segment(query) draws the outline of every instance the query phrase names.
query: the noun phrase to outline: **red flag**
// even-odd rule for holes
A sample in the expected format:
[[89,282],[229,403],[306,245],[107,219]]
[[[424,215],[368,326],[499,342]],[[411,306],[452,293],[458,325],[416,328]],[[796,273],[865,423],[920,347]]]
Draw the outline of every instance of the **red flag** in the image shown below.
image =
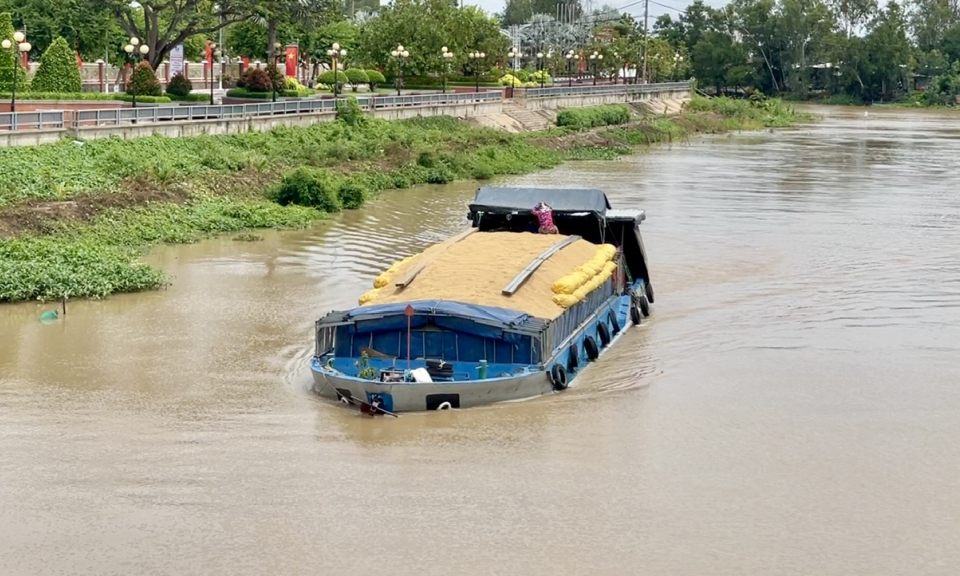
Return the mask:
[[285,75],[288,77],[297,77],[298,49],[297,45],[288,45],[285,49]]
[[212,72],[213,66],[213,47],[211,41],[207,40],[206,44],[205,55],[208,65]]
[[80,54],[78,50],[76,53],[77,66],[82,69],[83,63],[83,62]]

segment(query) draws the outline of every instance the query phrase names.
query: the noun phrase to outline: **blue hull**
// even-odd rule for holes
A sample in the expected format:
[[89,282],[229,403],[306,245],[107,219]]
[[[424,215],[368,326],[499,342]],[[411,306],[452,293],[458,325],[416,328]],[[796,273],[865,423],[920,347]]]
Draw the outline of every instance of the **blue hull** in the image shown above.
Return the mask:
[[[348,372],[349,367],[361,362],[360,358],[339,358],[333,361],[332,356],[314,358],[311,362],[315,392],[323,397],[351,403],[357,400],[367,402],[378,401],[383,408],[392,412],[419,411],[452,408],[465,408],[530,398],[568,388],[587,365],[601,355],[642,316],[638,309],[632,312],[633,300],[629,293],[609,298],[594,310],[569,337],[557,344],[544,362],[535,364],[489,364],[486,377],[477,371],[477,362],[450,362],[454,375],[449,379],[430,382],[384,382],[363,378]],[[404,370],[408,365],[407,360],[368,359],[369,366],[375,370],[393,367]],[[644,285],[642,279],[633,283],[633,291],[644,299]],[[412,360],[409,365],[413,369],[425,367],[424,360]]]

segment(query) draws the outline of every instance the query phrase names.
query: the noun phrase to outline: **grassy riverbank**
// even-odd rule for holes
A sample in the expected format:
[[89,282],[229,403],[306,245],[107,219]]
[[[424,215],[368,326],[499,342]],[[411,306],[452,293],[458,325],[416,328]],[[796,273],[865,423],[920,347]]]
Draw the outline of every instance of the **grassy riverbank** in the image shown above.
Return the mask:
[[777,101],[755,104],[717,99],[692,101],[690,112],[674,117],[636,118],[622,112],[626,106],[577,111],[567,125],[543,132],[518,135],[473,126],[446,116],[388,123],[348,112],[341,121],[302,128],[280,128],[264,133],[173,139],[160,137],[86,142],[65,142],[41,147],[0,149],[0,259],[0,302],[67,297],[102,297],[112,293],[155,289],[167,283],[165,274],[138,261],[144,249],[154,244],[192,242],[205,237],[248,229],[301,227],[340,209],[355,208],[382,190],[530,172],[580,158],[609,158],[634,151],[637,146],[684,139],[693,134],[789,125],[801,118]]

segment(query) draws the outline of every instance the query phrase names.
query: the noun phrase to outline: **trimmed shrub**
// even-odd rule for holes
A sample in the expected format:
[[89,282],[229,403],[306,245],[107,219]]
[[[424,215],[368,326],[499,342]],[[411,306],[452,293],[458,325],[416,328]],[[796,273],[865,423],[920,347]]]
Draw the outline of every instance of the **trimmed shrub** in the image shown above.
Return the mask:
[[[0,49],[0,91],[6,92],[10,92],[13,86],[14,74],[16,74],[16,86],[18,91],[25,91],[29,90],[29,85],[26,71],[17,59],[13,50],[6,50]],[[13,27],[11,14],[7,11],[0,14],[0,38],[12,39],[15,31]]]
[[522,86],[523,82],[517,77],[511,74],[507,74],[499,79],[499,84],[505,86],[509,86],[518,87]]
[[351,86],[352,91],[356,92],[361,84],[368,84],[370,81],[368,76],[364,70],[357,68],[352,68],[345,71],[345,75]]
[[279,69],[276,64],[272,63],[267,66],[266,70],[271,83],[269,89],[272,90],[274,86],[278,91],[282,91],[286,85],[286,77]]
[[371,91],[375,90],[377,85],[380,85],[386,83],[386,80],[383,74],[376,70],[365,70],[366,74],[368,78],[368,83]]
[[[244,73],[243,78],[243,88],[250,92],[263,93],[272,91],[272,84],[269,75],[265,70],[257,68],[251,68]],[[239,82],[237,87],[240,87]]]
[[47,49],[42,55],[39,67],[31,83],[31,91],[38,92],[78,93],[82,91],[82,81],[75,54],[64,38],[58,37]]
[[340,191],[342,180],[327,170],[308,167],[300,167],[285,176],[273,194],[273,200],[282,205],[294,204],[313,207],[319,210],[330,213],[341,211]]
[[300,83],[296,78],[292,77],[285,77],[284,84],[285,90],[292,91],[297,91],[304,90],[307,88]]
[[607,105],[585,108],[564,110],[559,112],[557,116],[557,125],[561,127],[568,127],[578,130],[583,130],[596,127],[628,123],[630,119],[630,111],[627,105]]
[[143,60],[137,64],[127,84],[125,92],[132,94],[135,86],[135,92],[138,97],[143,96],[161,96],[162,92],[160,83],[156,76],[152,67],[147,61]]
[[172,77],[168,83],[166,89],[166,93],[169,95],[186,98],[190,94],[193,89],[192,83],[181,71]]
[[333,70],[328,70],[320,75],[318,78],[318,82],[332,86],[334,83],[336,77],[336,82],[341,86],[349,81],[345,73],[341,71],[334,72]]

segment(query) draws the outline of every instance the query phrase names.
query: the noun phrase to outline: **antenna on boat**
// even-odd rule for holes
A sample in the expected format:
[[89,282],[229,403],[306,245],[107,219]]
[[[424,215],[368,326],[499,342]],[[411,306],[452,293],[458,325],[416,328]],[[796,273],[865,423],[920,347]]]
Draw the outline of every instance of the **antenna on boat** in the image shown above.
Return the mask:
[[412,318],[414,314],[414,309],[409,303],[404,310],[404,314],[407,320],[407,370],[410,371],[411,361],[411,353],[412,333],[411,326]]

